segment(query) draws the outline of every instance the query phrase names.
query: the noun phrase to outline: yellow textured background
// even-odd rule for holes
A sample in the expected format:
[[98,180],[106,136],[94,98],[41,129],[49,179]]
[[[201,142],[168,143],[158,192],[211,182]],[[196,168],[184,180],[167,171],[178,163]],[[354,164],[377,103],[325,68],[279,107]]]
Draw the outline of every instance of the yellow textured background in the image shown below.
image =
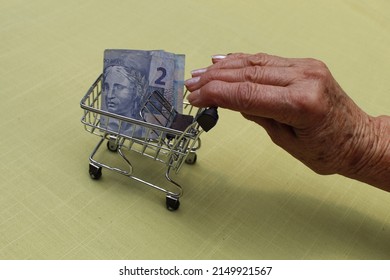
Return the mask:
[[[238,113],[220,110],[220,121],[213,130],[202,135],[203,144],[196,165],[183,167],[176,179],[185,187],[180,209],[172,213],[165,209],[163,194],[119,175],[104,170],[100,181],[92,181],[88,174],[88,157],[99,138],[85,132],[81,123],[80,100],[102,69],[103,50],[108,48],[159,49],[186,54],[186,77],[190,77],[190,70],[209,65],[211,55],[240,51],[250,53],[263,52],[290,57],[314,57],[325,61],[335,77],[350,96],[364,109],[372,115],[390,114],[390,2],[386,0],[244,1],[150,1],[98,1],[0,0],[0,259],[390,259],[390,194],[364,184],[338,176],[318,176],[272,143],[263,129],[243,119]],[[136,168],[153,178],[164,172],[164,167],[159,165],[149,173],[149,161],[141,159]]]

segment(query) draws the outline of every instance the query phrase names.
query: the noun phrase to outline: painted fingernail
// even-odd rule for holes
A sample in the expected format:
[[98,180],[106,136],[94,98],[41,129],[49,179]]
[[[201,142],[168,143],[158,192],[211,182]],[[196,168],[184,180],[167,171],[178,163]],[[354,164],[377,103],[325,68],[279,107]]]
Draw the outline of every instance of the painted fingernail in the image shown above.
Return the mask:
[[193,77],[198,76],[206,72],[207,70],[207,68],[202,68],[200,69],[196,69],[191,71],[191,74]]
[[200,77],[198,76],[196,77],[194,77],[189,79],[185,81],[185,85],[187,86],[191,86],[197,83],[200,79]]
[[226,58],[227,56],[226,55],[222,55],[218,54],[219,55],[212,55],[212,59],[215,60],[221,60]]

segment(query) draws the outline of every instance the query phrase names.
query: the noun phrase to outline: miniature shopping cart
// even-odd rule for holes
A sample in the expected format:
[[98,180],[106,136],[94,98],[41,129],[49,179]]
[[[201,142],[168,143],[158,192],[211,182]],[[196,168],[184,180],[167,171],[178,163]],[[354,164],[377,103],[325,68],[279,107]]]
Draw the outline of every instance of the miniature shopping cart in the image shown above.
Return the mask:
[[[194,164],[197,158],[196,151],[201,146],[200,135],[203,131],[208,131],[216,124],[218,117],[216,108],[200,109],[195,109],[187,103],[183,104],[185,114],[178,113],[158,91],[152,93],[144,103],[140,113],[144,120],[130,118],[115,114],[102,109],[102,75],[100,75],[79,103],[84,111],[81,121],[87,131],[101,138],[89,157],[89,173],[91,178],[96,180],[101,177],[103,168],[113,171],[165,193],[166,197],[166,205],[169,210],[177,210],[180,204],[179,199],[183,193],[182,186],[171,178],[171,171],[178,173],[183,163]],[[170,187],[162,187],[150,182],[147,178],[139,178],[134,173],[134,164],[129,158],[127,151],[138,153],[166,166],[165,177]],[[107,143],[108,150],[116,153],[125,161],[126,170],[111,166],[106,162],[98,161],[95,157],[103,142]],[[130,131],[123,132],[123,127],[130,127]],[[117,123],[115,127],[107,125],[113,122]],[[151,118],[155,118],[154,122],[147,122]]]

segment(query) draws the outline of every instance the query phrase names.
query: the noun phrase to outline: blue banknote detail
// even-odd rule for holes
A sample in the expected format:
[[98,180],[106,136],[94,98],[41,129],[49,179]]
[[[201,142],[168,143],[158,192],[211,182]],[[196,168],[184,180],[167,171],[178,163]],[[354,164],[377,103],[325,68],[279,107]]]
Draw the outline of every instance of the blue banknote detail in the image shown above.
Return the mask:
[[[167,111],[171,110],[182,113],[184,78],[184,55],[178,55],[160,50],[151,51],[133,50],[125,50],[109,49],[104,51],[104,66],[102,88],[102,102],[101,109],[105,111],[129,118],[148,122],[169,127],[171,123],[172,119],[165,117],[170,115]],[[146,129],[141,126],[136,127],[129,122],[120,122],[114,118],[107,118],[103,116],[101,119],[101,127],[125,135],[133,137],[145,137]],[[152,102],[152,106],[145,110],[145,106],[146,102]],[[161,98],[155,99],[151,99],[155,96],[160,96]],[[167,101],[171,107],[167,107]],[[164,100],[163,104],[158,101]]]

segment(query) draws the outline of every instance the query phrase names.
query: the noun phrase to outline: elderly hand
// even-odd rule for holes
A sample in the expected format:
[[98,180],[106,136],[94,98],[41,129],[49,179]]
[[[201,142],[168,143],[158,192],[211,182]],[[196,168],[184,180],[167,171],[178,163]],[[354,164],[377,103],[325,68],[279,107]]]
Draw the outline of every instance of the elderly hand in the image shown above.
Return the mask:
[[390,191],[390,119],[385,116],[374,118],[362,111],[345,93],[332,76],[326,65],[320,61],[312,59],[290,59],[260,53],[255,55],[245,54],[233,54],[226,56],[214,56],[212,66],[192,71],[192,78],[186,81],[186,87],[191,93],[188,97],[190,104],[200,107],[217,106],[241,112],[244,117],[262,126],[274,142],[319,174],[332,174],[336,173],[365,182]]

